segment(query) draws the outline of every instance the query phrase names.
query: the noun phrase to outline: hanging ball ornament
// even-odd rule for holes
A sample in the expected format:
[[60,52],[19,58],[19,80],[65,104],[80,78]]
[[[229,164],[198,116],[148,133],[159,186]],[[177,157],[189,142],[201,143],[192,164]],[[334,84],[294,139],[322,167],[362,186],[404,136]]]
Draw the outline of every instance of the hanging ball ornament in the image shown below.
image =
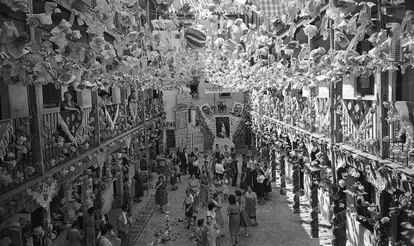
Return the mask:
[[199,49],[203,48],[206,44],[207,35],[201,30],[194,27],[189,27],[185,32],[185,39],[188,46],[193,49]]

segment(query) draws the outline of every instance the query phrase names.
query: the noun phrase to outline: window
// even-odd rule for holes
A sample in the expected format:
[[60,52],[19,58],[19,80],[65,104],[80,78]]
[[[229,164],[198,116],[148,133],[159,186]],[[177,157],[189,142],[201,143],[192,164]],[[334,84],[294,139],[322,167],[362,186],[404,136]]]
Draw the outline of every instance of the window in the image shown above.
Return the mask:
[[357,94],[362,96],[369,95],[374,95],[375,81],[375,79],[374,74],[369,75],[367,74],[363,74],[357,78]]
[[189,86],[190,90],[190,93],[193,99],[198,99],[199,97],[198,88],[199,88],[198,84],[194,84]]
[[[44,108],[49,108],[58,107],[61,101],[62,101],[61,92],[61,88],[55,88],[57,87],[53,84],[47,84],[42,86],[43,92],[43,102]],[[74,100],[73,96],[75,95],[72,95],[72,99]]]
[[[374,74],[363,74],[357,78],[357,84],[356,88],[357,90],[357,94],[361,96],[370,95],[374,95],[375,82],[375,78]],[[359,42],[357,46],[356,51],[361,54],[365,52],[369,52],[369,50],[373,47],[369,41],[365,40],[364,40],[360,42]],[[366,38],[368,39],[367,35]]]

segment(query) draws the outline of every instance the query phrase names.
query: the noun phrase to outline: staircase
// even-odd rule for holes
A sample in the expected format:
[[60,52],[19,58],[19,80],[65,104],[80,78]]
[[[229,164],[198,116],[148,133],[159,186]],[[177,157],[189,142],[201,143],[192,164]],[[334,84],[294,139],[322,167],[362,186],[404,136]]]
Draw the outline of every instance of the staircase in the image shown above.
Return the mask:
[[150,193],[152,194],[149,194],[144,206],[136,218],[135,217],[132,226],[129,241],[129,245],[134,245],[141,235],[145,227],[152,215],[156,206],[155,199],[155,193]]

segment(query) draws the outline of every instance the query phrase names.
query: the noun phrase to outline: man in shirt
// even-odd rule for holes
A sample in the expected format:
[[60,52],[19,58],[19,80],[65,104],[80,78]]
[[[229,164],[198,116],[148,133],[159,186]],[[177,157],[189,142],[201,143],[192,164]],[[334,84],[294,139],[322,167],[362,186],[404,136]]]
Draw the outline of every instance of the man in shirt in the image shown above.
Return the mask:
[[222,162],[217,162],[215,166],[215,172],[218,178],[221,180],[223,179],[224,173],[225,171],[224,166]]

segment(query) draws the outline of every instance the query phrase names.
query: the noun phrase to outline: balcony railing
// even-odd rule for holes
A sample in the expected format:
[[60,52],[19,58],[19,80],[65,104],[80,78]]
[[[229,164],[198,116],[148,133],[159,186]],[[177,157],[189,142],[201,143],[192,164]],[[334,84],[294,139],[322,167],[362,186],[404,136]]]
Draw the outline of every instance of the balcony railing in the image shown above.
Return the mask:
[[32,147],[33,145],[31,135],[31,130],[30,117],[20,118],[0,121],[1,132],[0,153],[1,156],[0,161],[0,193],[4,192],[40,175],[40,169],[34,166]]
[[413,143],[410,143],[409,138],[410,138],[409,133],[406,132],[400,121],[397,121],[391,124],[391,132],[390,137],[387,137],[384,141],[388,149],[389,160],[390,159],[395,162],[398,162],[406,166],[410,165],[414,165],[414,148]]
[[43,137],[44,155],[45,169],[47,170],[60,163],[76,156],[98,145],[97,136],[95,129],[96,125],[96,118],[91,107],[83,109],[82,113],[75,111],[60,111],[59,108],[53,109],[45,109],[42,117],[43,123]]
[[376,128],[377,126],[377,113],[375,109],[372,105],[372,101],[354,100],[343,100],[342,115],[342,124],[343,142],[349,145],[362,151],[377,155],[379,154],[379,142]]

